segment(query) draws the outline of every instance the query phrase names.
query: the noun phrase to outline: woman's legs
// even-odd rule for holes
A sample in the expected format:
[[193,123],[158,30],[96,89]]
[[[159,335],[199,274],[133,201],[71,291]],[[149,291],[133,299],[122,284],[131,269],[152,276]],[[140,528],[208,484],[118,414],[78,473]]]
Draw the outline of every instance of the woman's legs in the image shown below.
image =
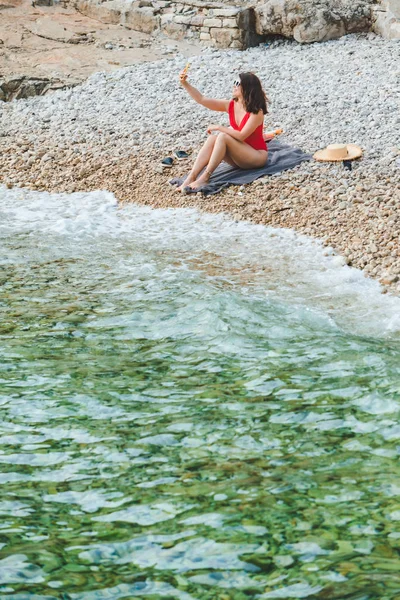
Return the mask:
[[247,144],[236,139],[229,135],[221,132],[216,138],[208,162],[202,168],[206,166],[204,173],[196,180],[192,180],[190,187],[195,188],[205,183],[209,180],[210,176],[220,163],[224,160],[239,167],[244,169],[261,167],[265,165],[267,158],[267,152],[256,150]]
[[206,142],[202,147],[197,157],[189,174],[178,190],[183,191],[184,187],[195,181],[199,174],[208,163],[212,154],[217,137],[210,135]]

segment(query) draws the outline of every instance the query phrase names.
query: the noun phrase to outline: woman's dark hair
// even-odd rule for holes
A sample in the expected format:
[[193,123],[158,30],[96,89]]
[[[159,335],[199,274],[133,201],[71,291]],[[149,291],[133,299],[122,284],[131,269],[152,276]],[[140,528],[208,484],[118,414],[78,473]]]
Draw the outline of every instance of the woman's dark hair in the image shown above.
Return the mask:
[[268,100],[258,77],[253,72],[244,72],[239,75],[241,84],[244,104],[247,112],[257,114],[262,110],[264,115],[268,112],[267,106]]

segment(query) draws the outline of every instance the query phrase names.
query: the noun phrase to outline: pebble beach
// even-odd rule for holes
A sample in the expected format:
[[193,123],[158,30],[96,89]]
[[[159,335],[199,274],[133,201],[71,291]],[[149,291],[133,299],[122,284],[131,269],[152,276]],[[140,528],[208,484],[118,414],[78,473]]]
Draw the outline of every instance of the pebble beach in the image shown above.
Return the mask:
[[8,187],[26,187],[35,190],[67,193],[99,189],[112,191],[120,202],[133,202],[159,208],[176,207],[196,207],[203,211],[228,213],[236,219],[277,227],[290,228],[318,239],[342,256],[343,263],[362,269],[366,275],[380,281],[383,290],[400,295],[400,248],[399,244],[400,198],[400,44],[372,34],[350,36],[320,44],[302,45],[289,41],[278,41],[242,52],[205,50],[191,60],[189,81],[206,95],[213,97],[229,97],[233,80],[240,71],[251,70],[261,78],[270,101],[270,109],[265,121],[266,129],[284,128],[283,141],[311,153],[331,143],[352,143],[363,147],[363,157],[348,171],[342,164],[307,162],[290,171],[260,180],[242,188],[232,187],[220,194],[206,198],[199,194],[187,196],[175,193],[167,180],[188,170],[188,162],[176,160],[172,169],[162,170],[159,161],[176,149],[184,149],[194,154],[206,138],[206,128],[211,123],[227,124],[227,115],[208,111],[191,100],[180,86],[178,76],[187,59],[180,55],[150,63],[143,63],[108,73],[96,73],[80,86],[39,97],[0,104],[0,182]]

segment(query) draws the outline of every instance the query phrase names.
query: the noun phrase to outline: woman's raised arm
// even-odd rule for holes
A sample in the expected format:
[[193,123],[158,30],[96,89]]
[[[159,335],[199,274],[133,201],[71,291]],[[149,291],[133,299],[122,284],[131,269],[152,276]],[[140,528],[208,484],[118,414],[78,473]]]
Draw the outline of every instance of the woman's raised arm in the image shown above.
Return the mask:
[[208,98],[202,95],[200,91],[193,87],[187,80],[187,73],[184,69],[180,74],[180,83],[193,99],[199,104],[211,110],[221,112],[227,112],[229,105],[229,100],[225,100],[215,99]]

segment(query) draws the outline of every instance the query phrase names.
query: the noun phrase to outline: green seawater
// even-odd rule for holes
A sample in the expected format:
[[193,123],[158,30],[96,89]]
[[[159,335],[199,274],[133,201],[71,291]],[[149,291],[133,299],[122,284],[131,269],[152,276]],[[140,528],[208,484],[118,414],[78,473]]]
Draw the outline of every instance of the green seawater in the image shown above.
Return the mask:
[[252,598],[381,599],[400,599],[400,300],[381,295],[377,286],[304,237],[188,211],[158,211],[137,207],[118,209],[109,193],[53,196],[0,189],[0,598],[9,600],[115,600],[120,599],[243,600]]

